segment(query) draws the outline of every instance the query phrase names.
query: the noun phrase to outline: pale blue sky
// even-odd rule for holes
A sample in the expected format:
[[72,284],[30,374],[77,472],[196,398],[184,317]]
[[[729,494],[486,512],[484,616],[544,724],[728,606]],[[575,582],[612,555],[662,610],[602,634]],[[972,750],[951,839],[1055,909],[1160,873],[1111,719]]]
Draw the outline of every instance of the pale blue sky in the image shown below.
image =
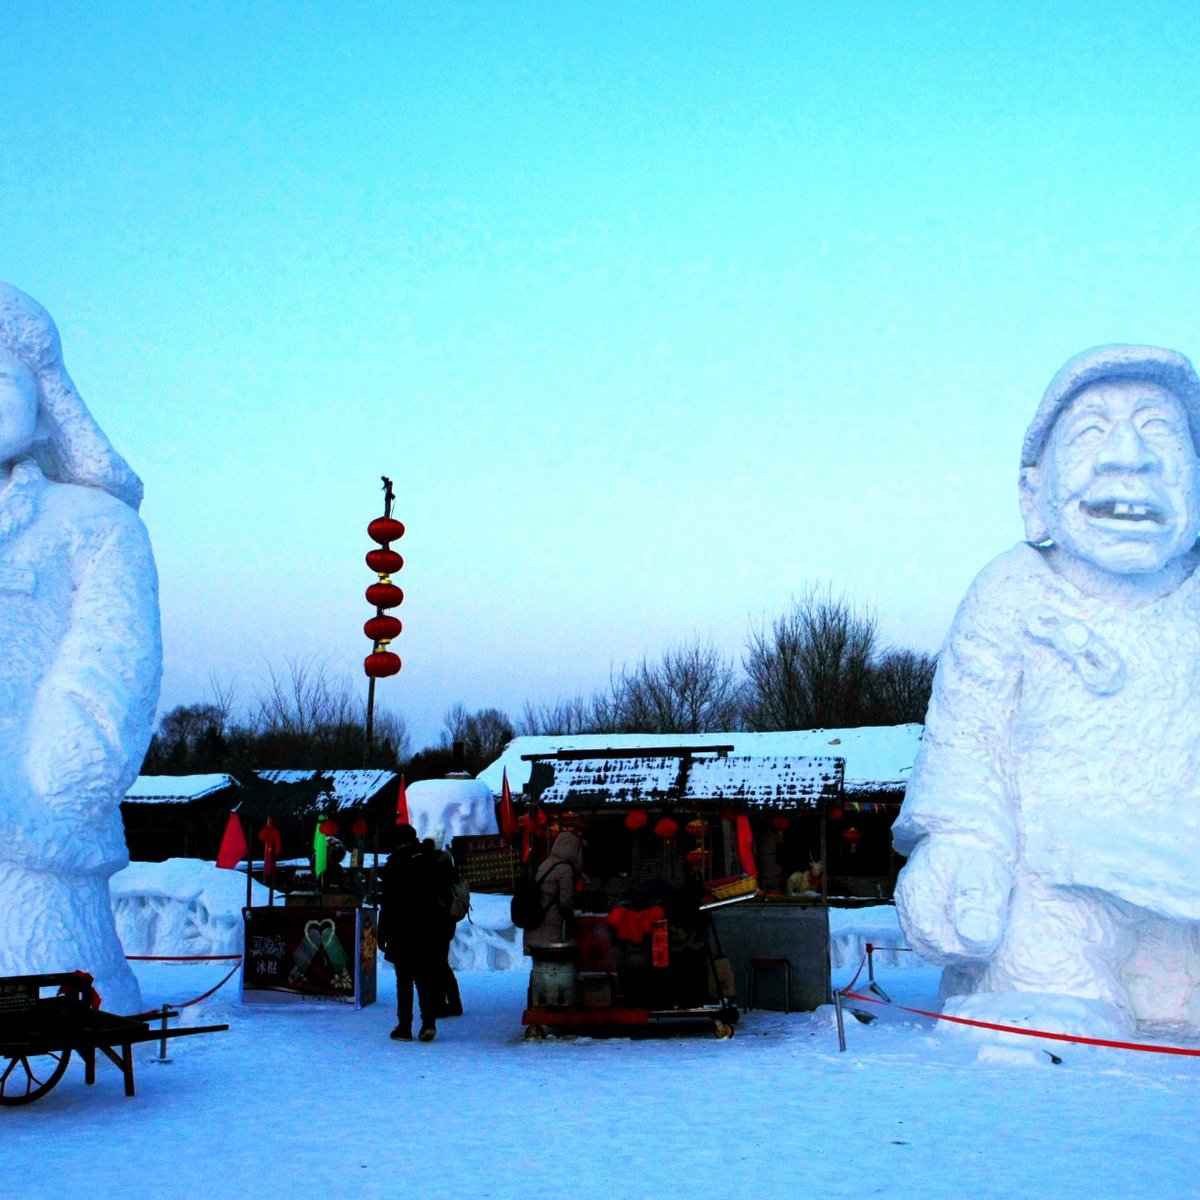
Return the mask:
[[21,5],[6,14],[0,41],[6,98],[0,158],[0,275],[42,300],[60,323],[68,366],[97,419],[147,482],[145,513],[160,567],[165,641],[164,705],[206,697],[210,671],[250,695],[266,664],[313,656],[361,679],[367,521],[380,511],[379,475],[393,476],[405,537],[403,671],[379,696],[408,717],[417,747],[434,738],[447,705],[519,707],[605,684],[610,668],[696,634],[739,654],[749,621],[778,613],[812,580],[876,607],[886,640],[935,650],[971,576],[1020,535],[1015,486],[1020,437],[1044,385],[1066,356],[1100,341],[1151,341],[1200,355],[1199,10],[1191,4],[489,3],[208,3]]

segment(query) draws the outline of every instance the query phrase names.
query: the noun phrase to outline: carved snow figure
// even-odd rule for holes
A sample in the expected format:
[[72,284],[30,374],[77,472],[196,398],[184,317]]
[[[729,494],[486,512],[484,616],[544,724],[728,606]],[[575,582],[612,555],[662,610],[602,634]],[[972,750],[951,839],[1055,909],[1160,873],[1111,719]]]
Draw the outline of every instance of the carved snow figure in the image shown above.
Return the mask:
[[940,658],[924,736],[894,835],[896,849],[910,857],[898,883],[897,905],[910,946],[946,968],[941,986],[947,1013],[1098,1036],[1119,1036],[1135,1027],[1200,1030],[1200,577],[1196,573],[1200,524],[1200,380],[1181,354],[1149,347],[1107,345],[1072,358],[1052,380],[1024,440],[1019,491],[1028,540],[995,559],[974,581],[955,618]]
[[108,878],[128,862],[119,804],[138,771],[150,734],[161,672],[156,573],[146,532],[136,512],[143,492],[140,481],[97,428],[64,368],[57,331],[50,317],[30,296],[0,283],[0,906],[0,975],[88,970],[109,1011],[132,1013],[140,1008],[140,992],[118,941],[109,895]]

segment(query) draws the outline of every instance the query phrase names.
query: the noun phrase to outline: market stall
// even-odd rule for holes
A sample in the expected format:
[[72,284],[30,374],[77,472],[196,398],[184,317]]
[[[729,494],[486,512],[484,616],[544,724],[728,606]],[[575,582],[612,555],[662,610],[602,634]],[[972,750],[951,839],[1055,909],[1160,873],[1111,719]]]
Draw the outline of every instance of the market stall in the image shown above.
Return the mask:
[[[811,822],[804,859],[811,872],[821,852],[821,802],[841,794],[840,758],[748,758],[731,755],[726,745],[561,752],[531,756],[530,783],[520,798],[522,855],[535,863],[564,828],[580,833],[586,846],[575,936],[570,941],[532,949],[530,1003],[522,1020],[535,1034],[549,1028],[624,1028],[695,1017],[712,1021],[718,1035],[731,1033],[745,972],[757,961],[784,961],[783,1006],[814,1007],[828,998],[828,947],[826,914],[819,886],[773,907],[769,920],[755,919],[750,912],[764,912],[755,851],[765,830],[778,857],[785,825],[795,817]],[[775,1003],[770,986],[764,987],[763,1003]]]

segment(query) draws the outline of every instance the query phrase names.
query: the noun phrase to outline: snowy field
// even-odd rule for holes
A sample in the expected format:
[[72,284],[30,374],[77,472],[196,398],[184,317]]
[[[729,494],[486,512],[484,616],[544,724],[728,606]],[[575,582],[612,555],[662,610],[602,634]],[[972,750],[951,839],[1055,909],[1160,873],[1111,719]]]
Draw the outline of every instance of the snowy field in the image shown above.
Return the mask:
[[[744,1015],[733,1040],[717,1041],[706,1026],[683,1038],[523,1040],[524,970],[461,971],[465,1016],[442,1021],[434,1043],[391,1043],[395,979],[382,973],[379,1003],[360,1011],[324,1005],[242,1006],[233,981],[206,1002],[185,1009],[184,1024],[230,1023],[229,1032],[169,1042],[170,1064],[156,1063],[157,1043],[138,1047],[136,1098],[124,1098],[119,1072],[103,1061],[89,1089],[77,1059],[55,1091],[29,1107],[0,1110],[7,1193],[195,1200],[197,1196],[411,1197],[719,1200],[723,1197],[885,1197],[958,1200],[965,1197],[1189,1197],[1197,1195],[1195,1102],[1200,1070],[1198,1059],[1053,1044],[1057,1066],[1039,1043],[980,1062],[978,1041],[940,1032],[929,1020],[882,1007],[870,1025],[847,1018],[848,1052],[839,1053],[833,1009],[793,1015],[758,1011]],[[146,1007],[185,1001],[218,981],[225,965],[135,964]],[[835,984],[855,974],[863,940],[898,944],[890,909],[835,913]],[[897,1003],[936,1008],[937,972],[910,956],[886,951],[876,957],[876,977]],[[499,898],[483,898],[478,946],[503,933]]]

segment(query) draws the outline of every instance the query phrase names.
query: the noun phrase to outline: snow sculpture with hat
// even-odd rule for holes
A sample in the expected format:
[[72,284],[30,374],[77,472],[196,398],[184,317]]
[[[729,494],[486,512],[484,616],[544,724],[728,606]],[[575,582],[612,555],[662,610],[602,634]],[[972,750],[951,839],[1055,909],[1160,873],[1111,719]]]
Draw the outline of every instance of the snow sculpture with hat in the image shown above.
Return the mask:
[[1121,1036],[1136,1027],[1200,1031],[1200,577],[1196,572],[1200,523],[1200,381],[1186,358],[1166,349],[1119,345],[1092,349],[1070,360],[1053,379],[1024,438],[1019,498],[1028,538],[984,568],[962,602],[941,654],[923,740],[894,833],[895,847],[910,858],[898,881],[897,906],[910,945],[945,968],[941,989],[947,1013],[1097,1036]]
[[156,573],[146,531],[136,512],[143,492],[140,481],[97,427],[64,368],[57,329],[42,307],[16,288],[0,283],[0,944],[0,976],[82,970],[92,973],[107,1010],[129,1013],[140,1008],[139,990],[118,940],[109,895],[109,877],[128,862],[119,804],[135,777],[148,744],[158,694],[161,666]]

